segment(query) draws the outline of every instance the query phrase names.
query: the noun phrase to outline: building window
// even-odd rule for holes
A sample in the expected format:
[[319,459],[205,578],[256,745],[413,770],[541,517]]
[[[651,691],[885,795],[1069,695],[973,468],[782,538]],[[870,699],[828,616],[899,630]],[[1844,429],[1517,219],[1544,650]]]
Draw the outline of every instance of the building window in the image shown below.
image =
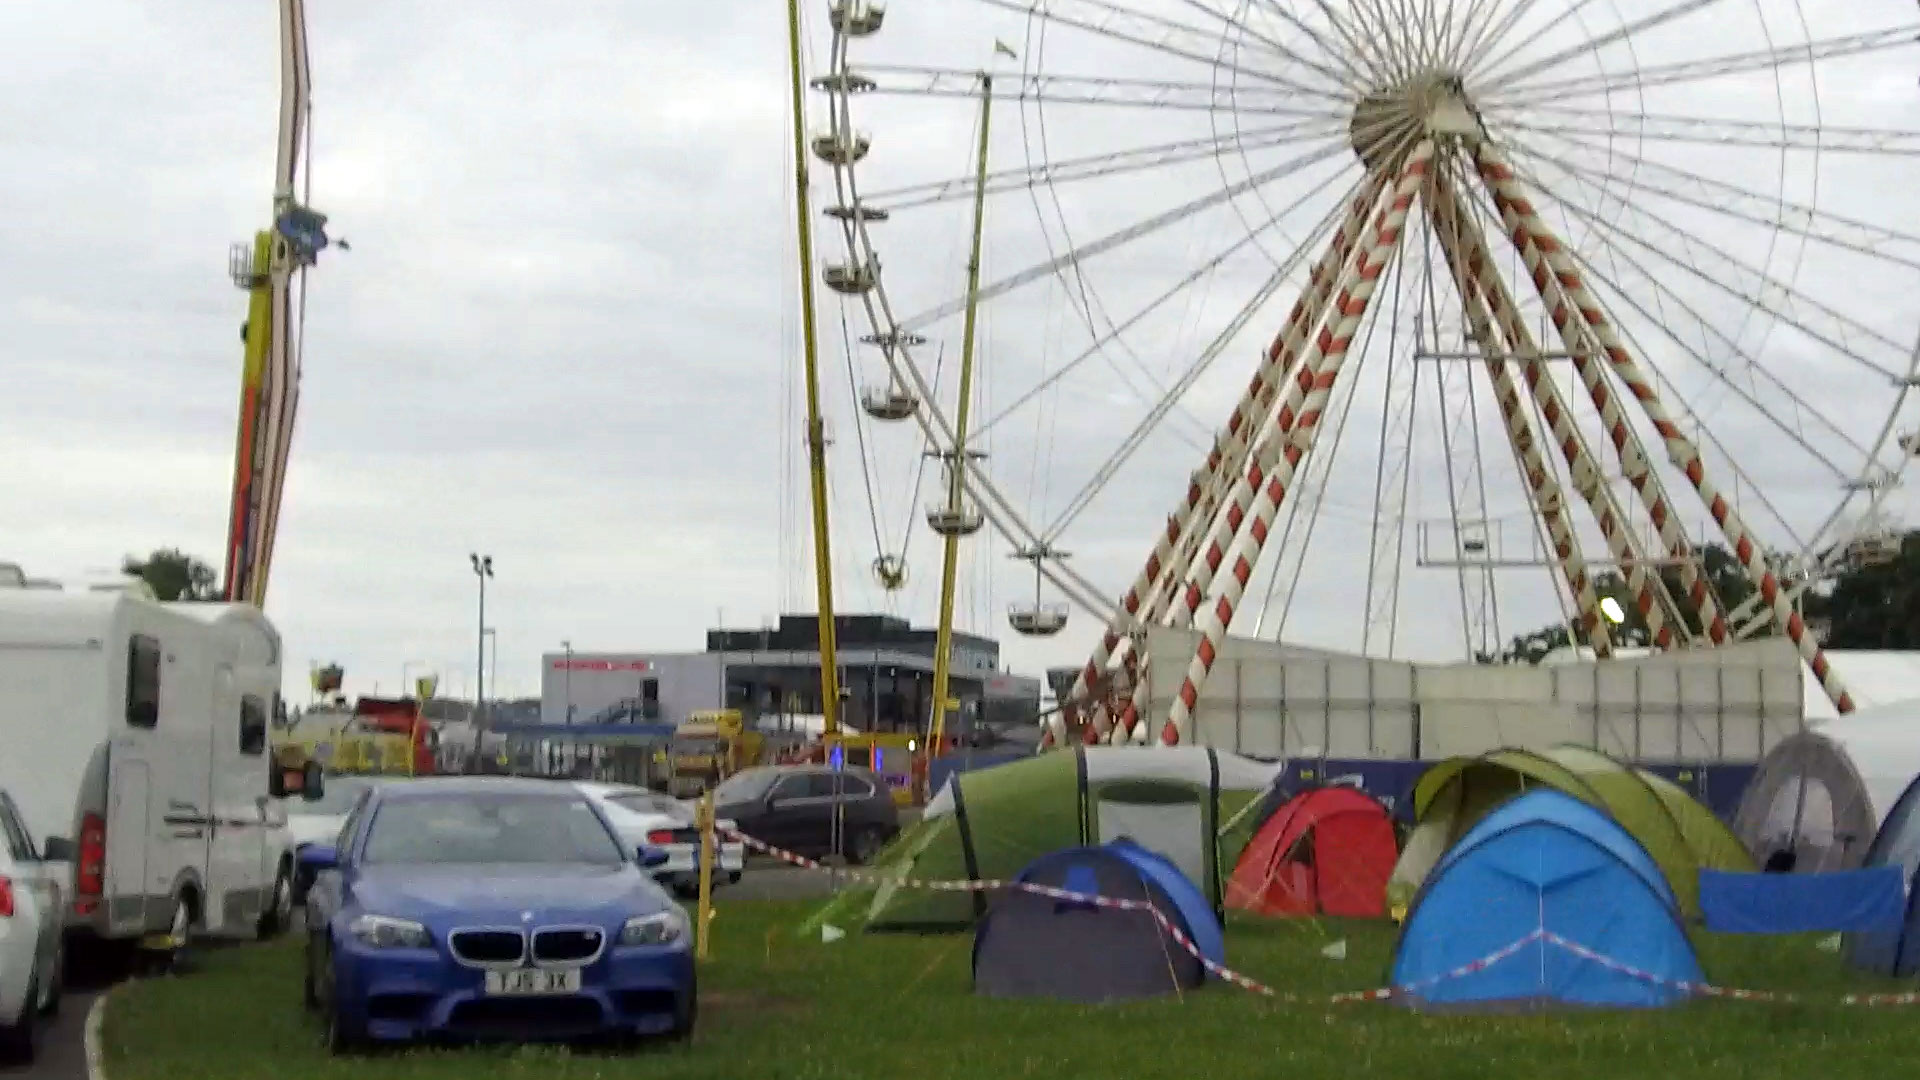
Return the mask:
[[127,687],[126,723],[131,726],[148,729],[156,728],[159,715],[161,665],[161,646],[157,639],[144,635],[132,635],[129,640]]
[[660,715],[659,682],[657,678],[647,678],[642,681],[641,688],[641,711],[643,719],[650,720],[658,719]]
[[239,736],[239,750],[242,755],[257,756],[264,753],[267,743],[268,716],[266,703],[258,696],[246,695],[241,698]]

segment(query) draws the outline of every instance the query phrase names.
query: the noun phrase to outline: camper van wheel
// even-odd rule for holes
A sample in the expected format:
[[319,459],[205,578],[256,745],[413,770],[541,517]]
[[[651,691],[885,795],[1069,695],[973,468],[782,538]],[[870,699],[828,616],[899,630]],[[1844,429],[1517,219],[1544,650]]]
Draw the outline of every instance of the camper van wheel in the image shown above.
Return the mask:
[[289,867],[283,862],[276,876],[268,905],[261,915],[258,925],[258,936],[260,940],[271,940],[289,927],[293,908],[291,875]]
[[190,970],[188,945],[195,920],[194,894],[189,890],[184,890],[176,897],[168,932],[170,949],[159,958],[160,974],[183,974]]

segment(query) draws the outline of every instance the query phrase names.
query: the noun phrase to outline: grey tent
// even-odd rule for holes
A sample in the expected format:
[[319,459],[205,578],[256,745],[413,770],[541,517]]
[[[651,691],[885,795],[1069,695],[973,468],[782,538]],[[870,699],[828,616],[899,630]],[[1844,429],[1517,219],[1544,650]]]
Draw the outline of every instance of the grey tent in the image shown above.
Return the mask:
[[1732,830],[1764,868],[1776,871],[1816,872],[1860,868],[1870,843],[1899,795],[1920,771],[1920,702],[1909,701],[1864,710],[1811,727],[1780,742],[1763,757],[1736,810]]
[[1088,1003],[1157,996],[1200,986],[1207,973],[1199,958],[1173,938],[1151,911],[1100,905],[1089,898],[1145,901],[1182,932],[1200,954],[1216,964],[1224,961],[1224,936],[1205,896],[1170,861],[1128,841],[1093,847],[1072,848],[1046,855],[1026,868],[1015,881],[1077,894],[1066,899],[1011,887],[999,896],[976,928],[973,956],[974,991],[987,997],[1046,998]]

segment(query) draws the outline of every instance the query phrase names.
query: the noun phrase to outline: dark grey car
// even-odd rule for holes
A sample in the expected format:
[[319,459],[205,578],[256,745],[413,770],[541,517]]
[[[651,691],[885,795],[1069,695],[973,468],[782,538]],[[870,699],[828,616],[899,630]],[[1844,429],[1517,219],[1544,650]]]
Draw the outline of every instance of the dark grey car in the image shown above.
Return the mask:
[[889,788],[873,773],[864,769],[805,765],[754,767],[731,776],[713,791],[717,818],[734,820],[742,832],[765,843],[813,858],[839,853],[855,864],[871,860],[899,831],[898,813]]

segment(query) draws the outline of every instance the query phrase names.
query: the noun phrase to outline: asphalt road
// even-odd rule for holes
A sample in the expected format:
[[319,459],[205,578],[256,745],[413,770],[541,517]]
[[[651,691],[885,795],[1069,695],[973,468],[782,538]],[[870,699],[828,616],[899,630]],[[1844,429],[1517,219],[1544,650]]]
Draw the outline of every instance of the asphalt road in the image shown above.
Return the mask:
[[827,871],[798,868],[770,860],[749,860],[740,881],[716,890],[716,901],[741,900],[797,900],[826,898],[835,892],[835,876]]
[[0,1076],[10,1080],[85,1080],[88,1075],[84,1045],[84,1029],[88,1012],[99,990],[82,990],[68,993],[63,999],[59,1015],[50,1027],[42,1029],[38,1059],[32,1066],[24,1067],[0,1065]]

